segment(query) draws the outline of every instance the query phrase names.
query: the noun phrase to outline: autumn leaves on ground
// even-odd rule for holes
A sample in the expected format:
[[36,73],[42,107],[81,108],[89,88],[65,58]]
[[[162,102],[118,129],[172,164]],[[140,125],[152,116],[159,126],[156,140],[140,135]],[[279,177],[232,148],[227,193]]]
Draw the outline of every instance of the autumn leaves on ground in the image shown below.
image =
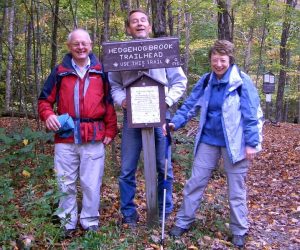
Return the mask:
[[[246,244],[246,249],[300,249],[300,125],[287,123],[273,124],[266,122],[264,126],[264,137],[263,150],[258,157],[252,164],[247,178],[250,227],[249,235]],[[190,173],[193,145],[193,139],[198,123],[191,121],[186,128],[173,134],[173,163],[175,179],[173,196],[175,204],[174,212],[166,224],[166,232],[164,249],[232,249],[228,224],[229,212],[227,200],[226,180],[222,169],[215,171],[207,189],[202,203],[197,215],[197,219],[190,231],[181,238],[175,240],[168,237],[167,232],[173,224],[176,214],[182,199],[182,189],[186,179]],[[145,186],[141,162],[137,177],[138,178],[136,201],[140,218],[137,230],[133,231],[120,224],[121,216],[119,210],[118,178],[119,160],[119,136],[116,140],[117,159],[111,160],[111,147],[107,148],[107,159],[106,172],[103,181],[101,204],[100,230],[96,238],[91,236],[85,237],[83,230],[78,230],[74,238],[62,240],[52,243],[52,247],[59,249],[72,249],[72,246],[98,246],[94,249],[160,249],[161,230],[160,226],[148,229],[146,225],[146,211]],[[24,211],[21,191],[15,195],[20,198],[14,200],[16,207]],[[0,118],[0,127],[9,127],[15,123],[11,122],[11,118]],[[49,246],[41,246],[38,242],[32,243],[32,248],[45,249]],[[39,236],[33,234],[37,229],[32,229],[31,236],[36,242]],[[28,185],[25,179],[24,186]],[[35,218],[27,218],[28,221]]]

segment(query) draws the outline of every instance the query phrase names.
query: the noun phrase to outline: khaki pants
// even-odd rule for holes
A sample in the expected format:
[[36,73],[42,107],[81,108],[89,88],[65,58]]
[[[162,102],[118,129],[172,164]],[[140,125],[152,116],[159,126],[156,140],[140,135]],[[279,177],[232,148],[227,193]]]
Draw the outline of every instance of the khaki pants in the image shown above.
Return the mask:
[[93,143],[80,144],[60,143],[55,144],[55,152],[54,163],[60,189],[64,194],[61,198],[59,204],[58,216],[61,218],[66,229],[75,229],[77,224],[78,216],[78,210],[76,198],[77,194],[76,182],[79,177],[79,179],[82,192],[82,209],[80,213],[80,222],[83,228],[85,229],[93,225],[98,225],[99,219],[100,195],[100,191],[104,169],[105,152],[104,145],[100,142]]
[[249,227],[247,217],[248,211],[246,201],[246,191],[245,180],[248,168],[248,160],[243,160],[235,164],[232,164],[229,159],[227,151],[225,147],[217,147],[201,143],[198,149],[194,160],[191,178],[186,183],[183,192],[183,201],[176,217],[176,226],[186,229],[188,229],[195,220],[195,214],[199,207],[205,189],[211,176],[213,170],[215,169],[220,158],[222,155],[224,162],[224,168],[227,176],[228,196],[230,208],[230,228],[233,234],[240,235],[247,233]]

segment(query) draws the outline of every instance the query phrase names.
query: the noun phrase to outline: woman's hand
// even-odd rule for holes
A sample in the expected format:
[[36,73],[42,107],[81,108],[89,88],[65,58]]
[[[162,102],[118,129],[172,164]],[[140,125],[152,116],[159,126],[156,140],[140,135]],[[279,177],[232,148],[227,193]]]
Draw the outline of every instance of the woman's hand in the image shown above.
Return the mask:
[[255,157],[257,153],[256,149],[252,147],[248,146],[247,145],[245,149],[246,153],[246,159],[249,160],[253,160]]
[[[164,136],[168,135],[167,134],[166,124],[167,123],[163,124],[162,128]],[[170,131],[174,131],[175,127],[175,124],[173,123],[168,123],[170,130]]]

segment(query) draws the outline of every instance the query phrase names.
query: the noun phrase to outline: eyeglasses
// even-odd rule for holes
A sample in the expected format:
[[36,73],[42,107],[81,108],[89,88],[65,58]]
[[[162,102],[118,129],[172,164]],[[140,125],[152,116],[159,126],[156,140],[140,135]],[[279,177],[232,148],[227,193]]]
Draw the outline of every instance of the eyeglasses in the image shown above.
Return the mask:
[[76,48],[80,47],[81,44],[81,47],[88,47],[91,43],[87,42],[77,42],[75,43],[71,43],[71,46],[75,48]]

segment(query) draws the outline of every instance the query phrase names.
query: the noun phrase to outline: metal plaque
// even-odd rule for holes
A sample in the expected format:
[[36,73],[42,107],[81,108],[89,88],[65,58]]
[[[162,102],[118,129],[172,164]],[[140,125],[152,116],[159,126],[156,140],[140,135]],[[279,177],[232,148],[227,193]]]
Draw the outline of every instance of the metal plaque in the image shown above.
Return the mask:
[[141,39],[133,40],[121,42],[106,42],[102,44],[103,52],[103,63],[105,72],[114,71],[124,71],[145,69],[158,68],[163,68],[176,67],[181,66],[179,48],[179,39],[171,37],[163,37],[165,38]]

